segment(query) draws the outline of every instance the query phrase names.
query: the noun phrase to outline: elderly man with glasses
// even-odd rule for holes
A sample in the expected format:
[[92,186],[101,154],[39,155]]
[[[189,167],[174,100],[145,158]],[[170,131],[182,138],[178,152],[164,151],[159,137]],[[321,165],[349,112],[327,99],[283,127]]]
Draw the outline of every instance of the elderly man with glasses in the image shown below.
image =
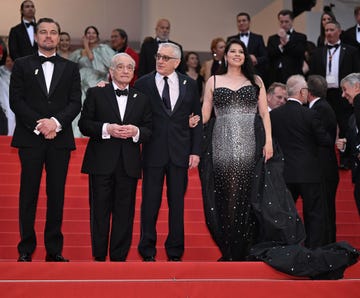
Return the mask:
[[142,77],[136,81],[135,88],[149,96],[151,101],[153,116],[153,134],[151,140],[143,146],[143,165],[144,165],[141,213],[141,234],[138,249],[144,261],[155,261],[156,251],[156,223],[161,202],[164,181],[166,176],[167,196],[169,211],[169,232],[165,244],[166,253],[169,261],[180,261],[184,251],[184,196],[187,188],[188,176],[188,169],[197,167],[201,150],[202,126],[189,127],[189,115],[201,115],[200,101],[196,81],[176,71],[181,59],[181,49],[173,43],[161,43],[155,56],[156,64],[156,71]]
[[110,223],[110,218],[112,219],[110,236],[110,261],[125,261],[131,244],[137,183],[141,175],[141,156],[140,144],[149,141],[151,135],[152,121],[151,105],[148,97],[128,86],[134,76],[135,62],[127,53],[120,53],[113,56],[109,70],[113,82],[103,87],[95,87],[88,90],[79,122],[80,131],[86,136],[90,137],[86,150],[81,172],[89,174],[90,218],[92,246],[92,251],[95,261],[105,261],[108,250]]

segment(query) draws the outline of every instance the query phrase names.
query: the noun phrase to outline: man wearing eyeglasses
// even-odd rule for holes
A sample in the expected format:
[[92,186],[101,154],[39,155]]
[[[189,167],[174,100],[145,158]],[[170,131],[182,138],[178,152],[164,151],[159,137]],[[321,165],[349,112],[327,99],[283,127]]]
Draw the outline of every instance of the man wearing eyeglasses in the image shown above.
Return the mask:
[[[79,122],[80,131],[86,136],[90,137],[85,154],[81,171],[89,175],[90,216],[92,247],[92,251],[95,261],[105,261],[107,256],[110,233],[110,247],[109,251],[110,261],[125,261],[131,244],[137,182],[141,175],[141,163],[140,144],[149,140],[151,135],[152,119],[151,106],[148,97],[130,87],[129,84],[134,76],[135,62],[132,57],[125,53],[118,53],[111,59],[110,72],[112,82],[104,87],[95,87],[88,90]],[[110,226],[110,218],[113,219]]]
[[142,44],[141,49],[139,55],[139,65],[138,76],[140,77],[151,72],[155,70],[156,66],[155,59],[154,61],[154,56],[157,52],[158,48],[161,43],[168,43],[168,42],[176,44],[180,49],[181,53],[181,57],[179,65],[177,67],[177,71],[185,74],[185,63],[184,59],[181,45],[169,39],[170,31],[170,21],[162,18],[158,20],[156,26],[155,31],[156,35],[155,38],[150,36],[145,38]]
[[156,251],[156,224],[162,197],[163,184],[166,176],[167,196],[169,211],[169,230],[165,245],[168,261],[180,261],[184,251],[184,196],[186,191],[188,178],[188,169],[197,167],[199,162],[201,140],[202,136],[202,126],[198,125],[192,128],[189,127],[189,114],[201,115],[200,101],[196,82],[187,76],[175,71],[180,62],[181,50],[178,46],[172,43],[164,43],[159,46],[156,56],[156,71],[142,77],[136,81],[134,87],[150,97],[153,115],[153,134],[151,140],[143,146],[143,171],[141,218],[141,234],[138,249],[144,261],[155,261]]

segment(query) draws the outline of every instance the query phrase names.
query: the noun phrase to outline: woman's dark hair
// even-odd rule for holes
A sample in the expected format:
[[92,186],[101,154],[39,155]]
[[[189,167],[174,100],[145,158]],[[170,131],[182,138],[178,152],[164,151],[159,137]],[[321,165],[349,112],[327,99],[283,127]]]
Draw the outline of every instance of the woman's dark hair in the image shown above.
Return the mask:
[[[190,55],[194,55],[196,56],[198,60],[198,64],[195,69],[197,73],[199,73],[201,68],[200,61],[200,59],[198,53],[194,52],[195,51],[192,51],[188,52],[185,56],[185,62],[187,62],[190,56]],[[186,71],[188,71],[188,68],[186,64]]]
[[96,33],[99,39],[99,32],[97,28],[95,26],[91,25],[87,27],[86,28],[84,31],[85,36],[87,32],[87,31],[92,28]]
[[[260,87],[255,81],[255,74],[252,62],[249,55],[247,48],[243,42],[241,40],[237,39],[232,39],[227,42],[225,49],[225,53],[226,57],[232,44],[237,44],[241,46],[244,52],[245,58],[243,65],[241,65],[241,70],[242,72],[245,76],[251,83],[254,86]],[[220,68],[217,74],[223,74],[227,73],[227,63],[223,63],[220,67]]]
[[321,16],[320,21],[320,35],[321,37],[325,37],[325,30],[322,24],[322,19],[324,15],[327,15],[331,17],[332,21],[337,21],[335,15],[334,16],[333,12],[329,11],[324,11]]
[[119,33],[120,37],[124,39],[125,40],[123,48],[126,49],[128,45],[128,36],[125,30],[118,28],[114,29],[114,31],[117,31]]

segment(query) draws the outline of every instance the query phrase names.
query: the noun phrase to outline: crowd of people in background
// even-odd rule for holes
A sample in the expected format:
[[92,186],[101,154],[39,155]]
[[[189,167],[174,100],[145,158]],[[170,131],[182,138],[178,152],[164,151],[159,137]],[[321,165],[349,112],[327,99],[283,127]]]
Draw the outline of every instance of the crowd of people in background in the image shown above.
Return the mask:
[[[295,30],[293,26],[294,17],[292,11],[284,9],[277,14],[280,29],[265,42],[262,35],[251,31],[251,16],[241,11],[236,17],[237,33],[228,37],[215,37],[210,43],[212,59],[201,63],[198,53],[194,51],[184,52],[180,43],[170,40],[170,21],[163,18],[157,20],[154,37],[145,37],[139,52],[129,47],[126,30],[115,28],[110,34],[110,44],[101,43],[99,30],[92,24],[85,29],[80,48],[72,49],[70,33],[52,31],[57,22],[44,20],[42,26],[52,34],[58,34],[57,55],[78,65],[81,85],[81,102],[84,107],[83,113],[72,120],[74,137],[89,136],[90,140],[82,170],[89,175],[89,182],[92,187],[90,206],[98,211],[91,216],[93,251],[96,261],[104,261],[107,254],[110,212],[113,212],[113,232],[124,216],[119,210],[109,210],[112,200],[109,190],[120,193],[125,190],[114,188],[113,181],[124,181],[123,175],[131,177],[124,182],[131,186],[131,193],[126,194],[131,214],[127,218],[127,231],[132,229],[134,193],[140,169],[128,170],[126,160],[114,160],[109,169],[116,165],[116,175],[108,174],[108,170],[92,164],[97,150],[103,154],[113,147],[125,152],[128,145],[137,154],[139,148],[120,140],[112,142],[108,149],[97,144],[98,132],[101,138],[131,139],[136,143],[144,141],[144,169],[141,234],[139,252],[145,261],[155,261],[156,249],[156,217],[160,204],[164,177],[167,177],[169,209],[171,210],[169,235],[165,244],[169,261],[180,261],[184,250],[183,201],[187,185],[187,167],[197,167],[201,154],[200,147],[202,128],[198,121],[209,123],[219,116],[213,132],[216,137],[212,142],[214,158],[215,188],[218,194],[232,192],[240,201],[234,202],[234,210],[229,211],[228,201],[217,205],[223,218],[221,234],[226,235],[218,241],[223,261],[243,260],[248,253],[248,248],[243,242],[251,242],[253,236],[247,227],[251,220],[247,218],[239,241],[238,232],[234,231],[235,221],[243,222],[250,206],[246,204],[256,163],[255,131],[241,131],[249,148],[238,149],[236,141],[239,135],[223,135],[224,130],[236,131],[241,121],[247,126],[260,114],[265,135],[265,143],[262,152],[266,161],[273,157],[272,138],[278,143],[285,158],[284,180],[295,202],[300,196],[303,200],[305,230],[307,235],[305,245],[311,249],[336,241],[336,223],[335,196],[339,179],[338,168],[349,169],[358,163],[359,152],[354,153],[357,137],[349,133],[349,120],[355,117],[358,124],[360,83],[360,33],[360,5],[354,8],[356,25],[344,31],[331,10],[324,11],[320,20],[320,34],[316,45],[308,40],[306,35]],[[22,65],[16,67],[16,74],[21,81],[21,71],[26,72],[25,60],[18,59],[47,49],[46,40],[40,38],[35,16],[34,1],[26,0],[21,5],[21,22],[10,29],[8,47],[0,40],[0,74],[1,134],[14,135],[15,117],[9,106],[9,87],[13,61]],[[121,129],[110,124],[100,127],[97,122],[117,121],[108,115],[107,107],[102,107],[99,98],[106,97],[109,87],[117,91],[119,106],[124,94],[142,99],[137,90],[149,97],[153,116],[147,114],[150,107],[144,102],[142,115],[122,114],[118,117],[122,123],[128,117],[135,117],[136,126]],[[119,237],[111,232],[110,259],[125,261],[132,237],[122,229]],[[40,123],[36,127],[46,140],[54,138],[65,128],[56,118],[57,129],[53,133],[42,129]],[[19,249],[21,261],[32,259],[25,247],[27,239],[22,239]],[[354,170],[357,204],[360,213],[359,193],[360,175]],[[48,259],[63,261],[60,250],[49,251]],[[98,209],[99,199],[104,193],[110,202]],[[238,107],[233,98],[246,98],[246,105]],[[230,152],[232,157],[230,169],[222,164]],[[106,210],[106,221],[103,226],[96,226],[104,215],[99,210]],[[340,150],[340,163],[336,161],[335,142]],[[105,174],[110,175],[108,188],[104,189]],[[173,129],[172,133],[167,135],[163,126]],[[156,101],[160,94],[163,101],[160,106]],[[350,139],[351,148],[346,148],[346,139]],[[234,114],[232,119],[227,119],[229,111]],[[110,82],[105,88],[99,82]],[[249,155],[244,160],[244,151]],[[239,159],[238,167],[234,166]]]

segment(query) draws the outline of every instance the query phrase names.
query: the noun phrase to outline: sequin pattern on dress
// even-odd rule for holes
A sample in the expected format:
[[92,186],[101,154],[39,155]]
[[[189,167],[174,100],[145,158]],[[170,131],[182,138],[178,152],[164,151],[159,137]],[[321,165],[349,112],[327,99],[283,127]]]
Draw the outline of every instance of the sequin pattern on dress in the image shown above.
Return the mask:
[[255,86],[249,85],[241,88],[235,91],[222,87],[215,89],[213,96],[216,119],[212,138],[213,154],[214,176],[217,207],[219,212],[221,228],[228,252],[223,258],[231,260],[242,260],[247,254],[252,237],[253,225],[253,219],[250,213],[250,204],[249,200],[255,162],[255,144],[254,121],[257,110],[257,94]]

